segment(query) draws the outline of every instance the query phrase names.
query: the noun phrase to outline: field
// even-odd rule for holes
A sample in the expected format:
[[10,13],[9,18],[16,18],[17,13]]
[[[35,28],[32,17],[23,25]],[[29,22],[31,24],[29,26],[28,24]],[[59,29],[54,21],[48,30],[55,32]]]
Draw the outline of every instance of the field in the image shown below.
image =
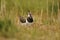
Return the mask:
[[[54,1],[50,0],[0,0],[0,40],[60,40],[60,22],[59,18],[60,20],[59,16],[60,18],[59,12],[60,14],[59,8],[60,10],[60,3],[58,6],[58,4],[60,1],[58,0],[52,0]],[[23,25],[23,27],[20,23],[18,15],[20,15],[26,17],[27,17],[27,12],[29,9],[32,13],[32,14],[34,21],[32,24],[33,25]]]

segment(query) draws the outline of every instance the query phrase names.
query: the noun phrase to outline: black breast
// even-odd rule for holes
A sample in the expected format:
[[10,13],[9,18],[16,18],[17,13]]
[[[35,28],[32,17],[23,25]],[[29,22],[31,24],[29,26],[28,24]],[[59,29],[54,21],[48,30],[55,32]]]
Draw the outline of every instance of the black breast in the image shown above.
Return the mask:
[[33,22],[33,18],[32,17],[28,17],[27,20],[30,24],[31,23]]

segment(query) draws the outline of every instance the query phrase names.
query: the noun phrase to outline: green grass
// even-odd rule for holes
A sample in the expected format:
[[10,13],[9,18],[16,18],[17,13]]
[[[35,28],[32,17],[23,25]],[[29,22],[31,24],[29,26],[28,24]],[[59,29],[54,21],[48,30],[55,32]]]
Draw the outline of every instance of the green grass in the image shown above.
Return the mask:
[[[1,10],[0,21],[0,39],[4,40],[4,39],[8,40],[6,39],[10,40],[8,39],[14,40],[12,39],[21,40],[60,40],[60,33],[59,29],[60,31],[59,27],[60,29],[59,25],[60,26],[58,21],[57,18],[55,18],[57,14],[52,16],[54,17],[54,19],[52,18],[51,20],[51,15],[50,15],[52,10],[51,9],[52,7],[51,8],[52,3],[51,5],[52,0],[49,0],[49,6],[48,4],[49,10],[49,14],[48,12],[49,16],[48,17],[47,15],[47,10],[46,12],[47,4],[47,0],[5,0],[6,4],[5,6],[6,6],[5,10],[3,10],[3,13]],[[30,26],[24,26],[26,25],[23,26],[20,24],[19,23],[18,13],[20,15],[26,16],[24,17],[27,17],[27,11],[30,10],[31,10],[32,14],[34,18],[34,21],[32,25]],[[55,8],[54,9],[54,14],[57,13],[57,8],[58,10],[57,5],[52,6]],[[42,18],[41,15],[41,11],[42,7],[43,9]],[[55,0],[55,5],[57,2],[57,0]],[[42,19],[43,20],[40,19],[41,17]],[[47,16],[48,18],[47,20]],[[2,0],[2,2],[3,2],[3,1]],[[2,9],[3,9],[3,8],[2,7]]]

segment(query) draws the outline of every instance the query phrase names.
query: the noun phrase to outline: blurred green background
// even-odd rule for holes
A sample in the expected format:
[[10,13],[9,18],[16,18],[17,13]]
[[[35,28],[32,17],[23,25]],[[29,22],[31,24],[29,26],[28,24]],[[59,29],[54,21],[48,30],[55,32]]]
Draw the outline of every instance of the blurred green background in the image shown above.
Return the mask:
[[[59,0],[0,0],[0,34],[1,38],[2,36],[6,38],[12,37],[10,38],[14,37],[18,40],[59,40],[60,38],[59,33],[60,33],[59,29],[60,31],[59,26],[59,24],[57,20],[58,18],[58,8],[59,10],[58,6],[60,6],[58,4]],[[31,11],[34,18],[34,24],[33,25],[29,27],[27,26],[28,27],[23,26],[23,28],[19,23],[18,25],[19,22],[18,21],[19,17],[18,19],[18,14],[26,17],[27,15],[27,11],[30,10]],[[40,23],[42,22],[44,24],[41,25]],[[41,19],[41,22],[40,21]],[[59,36],[56,36],[57,35]]]

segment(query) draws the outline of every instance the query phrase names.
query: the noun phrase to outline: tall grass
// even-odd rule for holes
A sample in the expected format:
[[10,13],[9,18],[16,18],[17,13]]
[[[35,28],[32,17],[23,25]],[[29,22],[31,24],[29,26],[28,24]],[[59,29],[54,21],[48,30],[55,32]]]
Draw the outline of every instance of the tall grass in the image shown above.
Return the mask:
[[[59,35],[60,32],[59,31],[60,29],[59,29],[59,24],[58,24],[58,21],[56,21],[56,20],[54,21],[53,19],[57,19],[57,14],[58,14],[58,6],[57,6],[57,0],[54,0],[54,5],[53,5],[53,16],[51,15],[52,14],[52,0],[48,0],[48,5],[47,5],[47,0],[1,0],[0,3],[1,3],[0,6],[1,7],[1,13],[2,15],[0,15],[0,32],[3,34],[1,36],[3,36],[7,38],[9,37],[11,37],[11,38],[14,37],[17,38],[18,40],[45,40],[46,39],[46,40],[51,40],[57,38],[58,39],[60,36]],[[25,26],[22,26],[19,24],[19,18],[18,18],[18,15],[21,15],[26,17],[27,16],[27,11],[30,10],[31,11],[34,19],[34,23],[30,26],[25,27]],[[47,16],[47,10],[46,9],[47,9],[47,6],[48,6],[48,16]],[[58,38],[57,37],[56,35],[58,35]],[[51,16],[52,16],[52,19],[51,19]],[[48,17],[48,20],[47,20],[47,17]],[[40,18],[42,18],[41,20]],[[42,22],[42,24],[40,24]],[[4,5],[4,8],[3,5]],[[3,4],[1,5],[1,4]],[[41,15],[43,15],[41,16]],[[54,35],[52,36],[52,35]],[[52,25],[51,25],[52,24]],[[57,34],[56,33],[57,33]]]

